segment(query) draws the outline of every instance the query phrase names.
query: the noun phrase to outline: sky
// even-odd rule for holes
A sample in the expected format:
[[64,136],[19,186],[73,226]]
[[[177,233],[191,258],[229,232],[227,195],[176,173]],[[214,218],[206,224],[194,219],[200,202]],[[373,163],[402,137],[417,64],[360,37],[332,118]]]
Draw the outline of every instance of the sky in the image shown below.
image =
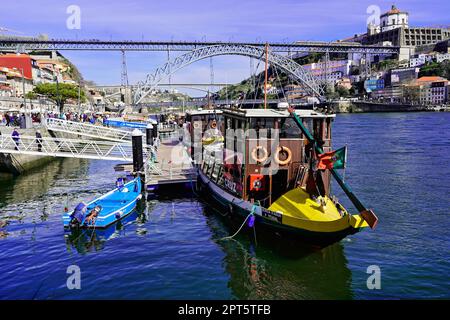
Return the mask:
[[[379,7],[382,13],[388,10],[394,4],[403,11],[410,12],[410,26],[432,26],[449,25],[450,2],[446,0],[403,0],[399,1],[359,0],[340,1],[336,0],[168,0],[161,1],[111,0],[107,1],[81,0],[18,0],[14,1],[2,0],[0,7],[0,26],[14,31],[8,34],[35,36],[39,34],[47,34],[50,38],[65,39],[134,40],[156,40],[257,41],[290,42],[303,40],[331,41],[345,38],[365,31],[367,20],[371,13],[367,13],[369,7],[374,5]],[[92,80],[101,85],[120,84],[121,78],[121,56],[119,52],[64,51],[63,54],[77,66],[85,79]],[[214,75],[215,82],[230,83],[238,82],[250,75],[250,65],[249,58],[233,56],[213,57]],[[167,53],[139,52],[127,52],[128,81],[133,84],[140,80],[167,61]],[[188,66],[171,77],[172,82],[210,83],[209,59]],[[72,21],[73,11],[66,12],[71,5],[79,6],[80,11],[79,28],[67,28],[67,20]],[[173,51],[171,57],[181,54]]]

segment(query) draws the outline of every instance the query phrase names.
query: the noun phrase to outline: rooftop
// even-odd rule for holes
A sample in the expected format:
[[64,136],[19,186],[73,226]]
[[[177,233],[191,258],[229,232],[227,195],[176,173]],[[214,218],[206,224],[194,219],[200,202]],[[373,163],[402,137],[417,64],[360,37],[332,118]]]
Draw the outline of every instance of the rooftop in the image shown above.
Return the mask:
[[[269,118],[285,118],[290,117],[288,110],[284,109],[236,109],[232,110],[224,110],[224,114],[232,114],[248,118],[256,118],[260,117]],[[294,110],[299,117],[318,118],[335,117],[335,114],[326,114],[318,112],[313,110],[301,109]]]
[[217,114],[222,114],[222,110],[214,109],[198,109],[196,110],[189,110],[185,113],[192,115],[200,115]]
[[448,80],[442,77],[436,76],[424,76],[418,79],[417,80],[418,83],[435,82],[448,81]]
[[382,17],[387,15],[398,14],[402,13],[404,14],[408,14],[407,12],[403,12],[398,9],[395,5],[392,5],[391,9],[385,13],[380,16]]

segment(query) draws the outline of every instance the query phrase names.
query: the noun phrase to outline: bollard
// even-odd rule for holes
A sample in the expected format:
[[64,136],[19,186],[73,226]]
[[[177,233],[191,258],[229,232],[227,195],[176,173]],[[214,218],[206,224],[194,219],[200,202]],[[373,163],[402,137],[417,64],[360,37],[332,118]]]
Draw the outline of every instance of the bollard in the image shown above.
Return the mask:
[[139,174],[143,168],[143,148],[142,137],[143,135],[141,131],[137,129],[134,129],[132,133],[132,142],[133,164],[133,170],[135,175]]
[[158,133],[158,129],[157,122],[158,121],[152,120],[151,121],[153,127],[152,132],[152,136],[153,138],[157,138]]
[[153,128],[152,124],[147,124],[146,131],[146,144],[149,145],[153,145]]

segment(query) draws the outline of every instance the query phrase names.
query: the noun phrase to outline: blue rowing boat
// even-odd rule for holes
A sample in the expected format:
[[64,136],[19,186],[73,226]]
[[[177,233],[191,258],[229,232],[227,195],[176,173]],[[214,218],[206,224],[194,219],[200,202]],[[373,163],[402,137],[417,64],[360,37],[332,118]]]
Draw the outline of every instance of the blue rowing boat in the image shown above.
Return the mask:
[[105,228],[108,226],[130,214],[136,206],[137,201],[142,198],[141,191],[141,179],[138,177],[125,184],[118,183],[116,188],[86,204],[82,203],[78,204],[74,210],[63,214],[63,219],[64,227],[69,228]]

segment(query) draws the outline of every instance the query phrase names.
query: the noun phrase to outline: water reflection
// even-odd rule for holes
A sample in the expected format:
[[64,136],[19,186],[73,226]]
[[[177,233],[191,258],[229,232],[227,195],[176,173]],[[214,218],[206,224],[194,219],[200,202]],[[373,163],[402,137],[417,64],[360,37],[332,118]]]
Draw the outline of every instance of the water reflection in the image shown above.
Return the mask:
[[[41,222],[46,222],[54,211],[55,207],[63,202],[64,192],[58,188],[54,190],[54,186],[64,180],[70,186],[70,179],[76,177],[83,179],[87,175],[88,163],[86,160],[74,159],[55,159],[42,167],[31,170],[19,176],[5,175],[1,175],[0,180],[0,238],[5,237],[11,232],[7,230],[13,228],[12,233],[21,233],[28,223],[37,224]],[[32,229],[34,234],[35,228]]]
[[72,253],[74,249],[80,254],[85,254],[89,252],[96,252],[104,249],[107,241],[122,236],[126,236],[127,230],[127,226],[143,220],[145,215],[144,212],[141,212],[137,209],[130,213],[129,215],[106,228],[100,229],[89,229],[67,230],[64,236],[67,251]]
[[303,246],[302,244],[263,234],[258,235],[256,245],[251,234],[243,234],[231,240],[220,240],[231,231],[217,215],[213,215],[208,212],[208,222],[216,242],[226,254],[223,260],[225,271],[230,275],[229,286],[234,296],[239,299],[353,299],[353,293],[351,287],[352,274],[347,265],[347,260],[340,242],[320,250]]

